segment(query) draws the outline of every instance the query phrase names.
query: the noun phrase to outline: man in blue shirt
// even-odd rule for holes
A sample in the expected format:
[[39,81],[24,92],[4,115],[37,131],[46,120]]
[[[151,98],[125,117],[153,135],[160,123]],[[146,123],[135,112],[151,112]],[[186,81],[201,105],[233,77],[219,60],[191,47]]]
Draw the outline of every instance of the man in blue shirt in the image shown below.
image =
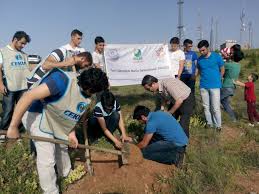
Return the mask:
[[187,86],[191,88],[192,93],[196,92],[195,91],[195,76],[197,61],[198,57],[196,53],[197,52],[195,52],[191,50],[193,45],[193,41],[189,39],[185,39],[183,43],[184,47],[185,59],[184,67],[183,71],[181,75],[181,79]]
[[221,129],[221,120],[220,99],[220,89],[222,86],[221,79],[224,74],[225,69],[224,68],[224,62],[221,56],[214,52],[210,52],[209,48],[209,44],[207,40],[203,40],[198,43],[198,48],[201,54],[202,55],[198,58],[197,69],[196,75],[200,74],[200,90],[207,123],[208,127],[215,127],[219,132]]
[[184,131],[180,125],[172,115],[163,111],[151,112],[146,106],[137,106],[134,111],[133,118],[134,119],[138,120],[143,123],[146,124],[145,129],[145,133],[143,138],[141,142],[136,145],[141,149],[144,158],[166,164],[175,164],[178,166],[182,161],[185,148],[188,143],[188,139]]

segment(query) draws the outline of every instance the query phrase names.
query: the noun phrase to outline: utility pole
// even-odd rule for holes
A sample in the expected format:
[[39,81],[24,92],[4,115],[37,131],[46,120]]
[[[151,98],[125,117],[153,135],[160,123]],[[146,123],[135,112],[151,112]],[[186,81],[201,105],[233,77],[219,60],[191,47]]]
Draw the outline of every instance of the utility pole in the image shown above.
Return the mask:
[[244,46],[243,45],[243,41],[245,41],[243,39],[245,30],[246,32],[245,17],[245,12],[244,7],[241,12],[240,19],[241,24],[240,33],[240,45]]
[[177,5],[178,3],[178,28],[177,26],[178,30],[178,37],[180,40],[180,45],[182,45],[184,34],[184,30],[183,32],[184,27],[183,22],[183,8],[184,0],[178,0]]
[[253,34],[251,33],[253,33],[252,28],[252,24],[251,20],[248,24],[249,39],[249,41],[248,45],[249,49],[253,48],[252,42],[253,40],[252,41],[253,37],[252,38]]
[[198,28],[197,26],[198,37],[197,41],[200,42],[202,39],[203,41],[203,36],[202,25],[201,18],[200,9],[198,9]]
[[219,49],[218,38],[218,19],[216,19],[215,26],[215,45],[214,49],[217,50]]
[[213,16],[211,19],[211,24],[210,39],[210,50],[213,51],[214,51],[214,35],[213,24],[214,26]]

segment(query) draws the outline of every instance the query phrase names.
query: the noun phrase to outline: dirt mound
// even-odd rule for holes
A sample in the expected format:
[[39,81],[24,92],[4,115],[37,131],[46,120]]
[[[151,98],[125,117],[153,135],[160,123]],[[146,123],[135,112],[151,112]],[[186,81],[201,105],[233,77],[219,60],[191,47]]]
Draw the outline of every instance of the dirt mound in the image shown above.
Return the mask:
[[146,193],[157,192],[168,193],[168,189],[165,185],[161,184],[161,181],[170,175],[174,169],[174,165],[165,165],[155,162],[143,159],[141,152],[135,145],[130,145],[130,149],[129,164],[119,168],[118,157],[114,155],[95,152],[92,152],[92,161],[95,175],[91,177],[87,176],[76,184],[70,186],[66,193]]
[[130,144],[129,143],[130,149],[130,155],[128,156],[128,160],[129,164],[133,165],[137,165],[143,162],[144,159],[143,158],[141,151],[136,145]]

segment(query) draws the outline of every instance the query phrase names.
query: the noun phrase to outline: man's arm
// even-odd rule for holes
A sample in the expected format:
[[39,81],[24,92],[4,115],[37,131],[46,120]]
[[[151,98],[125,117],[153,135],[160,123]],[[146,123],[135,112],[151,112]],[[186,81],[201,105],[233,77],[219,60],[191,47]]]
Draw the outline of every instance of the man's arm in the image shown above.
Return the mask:
[[221,76],[223,78],[225,71],[225,67],[223,66],[220,68]]
[[38,100],[43,99],[49,96],[50,96],[50,91],[48,87],[45,83],[42,84],[24,93],[20,100],[18,102],[15,108],[10,125],[7,132],[7,137],[10,138],[18,138],[19,136],[19,134],[18,127],[24,114],[34,100]]
[[178,77],[180,79],[182,72],[184,68],[184,66],[185,60],[180,60],[179,63]]
[[196,79],[200,74],[200,72],[198,68],[196,66],[195,75]]
[[104,133],[110,140],[114,142],[115,146],[118,148],[122,148],[122,144],[118,139],[113,136],[113,135],[108,129],[106,125],[104,117],[97,117],[98,122],[100,125]]
[[97,68],[101,69],[100,61],[96,53],[94,51],[92,55],[93,60],[93,64],[95,68]]
[[7,94],[7,90],[3,82],[2,67],[3,67],[1,63],[0,65],[0,92],[1,94],[6,95]]
[[141,142],[136,145],[141,149],[146,147],[149,143],[153,136],[153,133],[148,133],[150,134],[145,134]]
[[59,62],[54,58],[56,57],[54,57],[50,55],[50,56],[47,57],[47,58],[42,65],[42,68],[47,71],[49,71],[54,68],[60,68],[72,66],[77,63],[77,61],[76,57],[71,57],[64,61]]
[[174,114],[176,110],[180,107],[183,102],[182,98],[178,98],[175,102],[173,106],[168,112],[171,112],[169,113]]

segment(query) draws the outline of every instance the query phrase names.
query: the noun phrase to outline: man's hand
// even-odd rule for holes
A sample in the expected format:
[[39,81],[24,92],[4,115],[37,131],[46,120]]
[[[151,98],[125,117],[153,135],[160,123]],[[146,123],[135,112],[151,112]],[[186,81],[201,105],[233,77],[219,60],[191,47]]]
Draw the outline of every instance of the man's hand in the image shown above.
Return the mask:
[[78,144],[78,140],[76,136],[75,131],[71,131],[73,132],[69,133],[68,138],[68,140],[70,144],[69,146],[73,148],[77,148]]
[[116,139],[116,141],[114,143],[117,148],[121,149],[123,145],[121,141],[120,143],[120,141]]
[[122,136],[121,139],[123,143],[126,142],[132,142],[133,141],[131,137],[127,136]]
[[196,76],[194,75],[193,75],[190,77],[192,78],[190,79],[195,81],[196,80]]
[[7,138],[14,139],[18,139],[20,136],[19,132],[18,127],[14,127],[10,126],[9,127],[7,131]]
[[0,84],[0,93],[4,95],[6,95],[7,94],[7,90],[5,86],[2,84]]

